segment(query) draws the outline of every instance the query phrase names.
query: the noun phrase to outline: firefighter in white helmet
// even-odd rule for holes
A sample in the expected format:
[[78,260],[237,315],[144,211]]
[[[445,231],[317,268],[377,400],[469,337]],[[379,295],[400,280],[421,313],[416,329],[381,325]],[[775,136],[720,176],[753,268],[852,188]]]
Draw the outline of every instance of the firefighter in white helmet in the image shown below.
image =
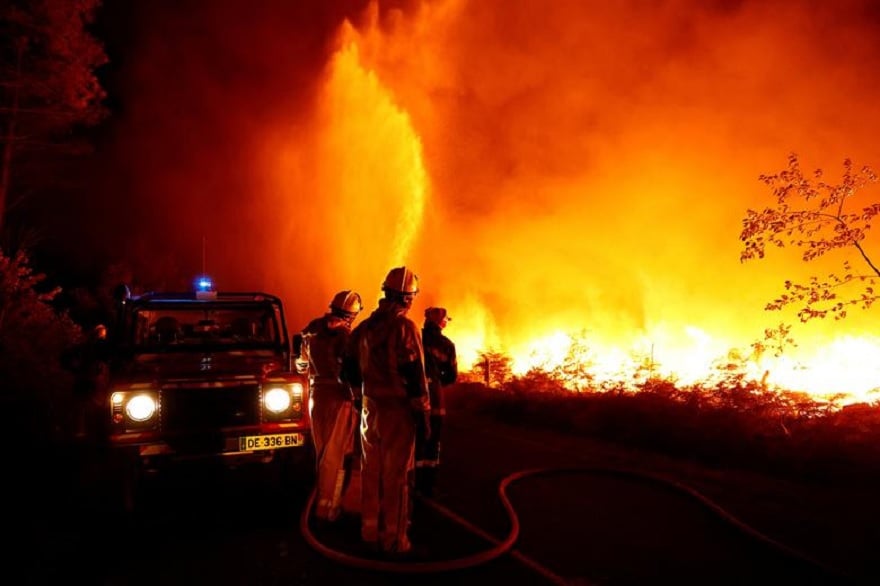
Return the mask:
[[423,422],[422,433],[430,435],[430,404],[424,368],[424,355],[419,327],[406,315],[418,291],[418,278],[409,268],[401,266],[391,269],[382,286],[384,296],[372,314],[358,325],[352,333],[343,364],[343,375],[354,385],[360,385],[363,397],[361,424],[362,459],[361,470],[361,536],[368,548],[387,554],[408,554],[412,548],[408,532],[411,519],[409,484],[414,465],[414,452],[417,420]]
[[425,355],[425,369],[429,387],[431,410],[431,436],[423,441],[420,434],[416,444],[415,479],[415,489],[425,496],[433,496],[440,459],[441,445],[440,440],[443,421],[445,417],[445,404],[443,396],[443,387],[455,383],[458,373],[457,359],[455,344],[442,332],[452,318],[444,307],[430,307],[425,310],[425,318],[422,331],[422,339]]
[[353,404],[355,398],[349,385],[341,380],[340,373],[342,357],[354,320],[362,309],[362,302],[358,293],[345,289],[334,296],[329,306],[329,311],[322,316],[312,320],[302,331],[301,360],[308,363],[311,391],[310,413],[316,460],[316,490],[314,516],[320,522],[333,522],[341,516],[343,498],[350,481],[358,421],[358,413]]

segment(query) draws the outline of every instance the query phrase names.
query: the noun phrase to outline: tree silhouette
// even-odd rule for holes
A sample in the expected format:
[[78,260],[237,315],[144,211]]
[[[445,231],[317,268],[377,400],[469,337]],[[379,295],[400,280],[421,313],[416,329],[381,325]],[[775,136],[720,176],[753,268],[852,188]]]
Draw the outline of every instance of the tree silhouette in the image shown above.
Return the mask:
[[511,357],[501,352],[490,349],[478,354],[478,358],[472,369],[475,374],[480,378],[487,387],[499,387],[512,377],[512,361]]
[[46,157],[79,146],[74,140],[76,128],[96,124],[105,113],[101,103],[105,95],[94,71],[108,61],[102,45],[87,29],[101,0],[12,0],[0,8],[0,170],[0,230],[5,227],[9,210],[34,189],[34,184],[46,174],[42,164],[16,165],[26,161],[42,163]]
[[760,176],[760,180],[772,190],[777,205],[758,211],[747,209],[740,238],[744,245],[740,261],[764,258],[767,246],[785,247],[790,246],[800,249],[803,262],[812,261],[838,249],[852,248],[858,251],[867,272],[856,273],[848,260],[841,262],[842,270],[821,277],[812,275],[805,284],[786,280],[784,284],[785,292],[764,307],[768,310],[780,310],[789,306],[798,307],[797,315],[801,322],[833,315],[834,319],[845,318],[850,307],[868,309],[877,299],[873,284],[880,276],[880,272],[868,253],[867,240],[874,218],[880,211],[880,203],[858,202],[862,190],[879,178],[869,166],[856,171],[851,160],[843,160],[844,172],[839,183],[826,183],[823,179],[823,171],[818,169],[810,176],[803,174],[796,153],[788,157],[788,168],[776,174]]
[[571,336],[571,342],[563,362],[552,372],[555,376],[573,390],[579,392],[587,390],[592,386],[595,376],[591,371],[594,365],[587,339],[587,333],[584,329],[575,335]]
[[71,400],[72,382],[70,373],[63,368],[61,357],[74,344],[82,339],[82,330],[70,318],[68,314],[55,308],[52,304],[61,289],[45,287],[46,275],[34,272],[25,253],[21,251],[8,257],[0,249],[0,405],[6,413],[15,414],[9,422],[35,433],[46,431],[60,423],[68,409]]

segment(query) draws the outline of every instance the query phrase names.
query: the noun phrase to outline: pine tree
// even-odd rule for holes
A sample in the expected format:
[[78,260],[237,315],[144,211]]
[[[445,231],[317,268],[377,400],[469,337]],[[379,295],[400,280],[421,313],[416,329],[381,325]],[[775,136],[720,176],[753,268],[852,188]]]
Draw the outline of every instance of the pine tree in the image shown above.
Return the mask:
[[101,0],[9,0],[0,9],[0,148],[0,230],[6,227],[9,209],[31,192],[38,177],[35,172],[26,172],[25,168],[36,169],[40,166],[17,164],[29,160],[41,160],[78,147],[75,138],[77,129],[96,124],[106,114],[101,102],[106,95],[96,75],[96,69],[108,61],[103,46],[88,30]]

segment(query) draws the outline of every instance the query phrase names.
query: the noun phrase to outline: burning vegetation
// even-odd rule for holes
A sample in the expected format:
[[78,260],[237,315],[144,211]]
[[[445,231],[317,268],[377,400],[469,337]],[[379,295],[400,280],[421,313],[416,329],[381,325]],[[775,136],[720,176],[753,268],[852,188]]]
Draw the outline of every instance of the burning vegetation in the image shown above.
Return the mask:
[[[380,277],[393,265],[413,266],[424,285],[413,312],[432,305],[448,306],[457,319],[448,332],[459,350],[461,367],[490,390],[533,390],[564,400],[663,402],[692,414],[736,402],[736,410],[766,416],[769,436],[802,437],[798,422],[830,421],[878,400],[880,341],[870,317],[878,273],[872,257],[871,224],[879,210],[874,173],[853,163],[876,157],[878,17],[870,2],[778,7],[759,1],[642,3],[444,1],[259,4],[242,13],[240,3],[220,1],[172,9],[146,4],[126,9],[137,26],[115,78],[114,103],[125,104],[104,121],[114,126],[92,163],[108,193],[91,201],[88,208],[127,212],[91,233],[106,273],[131,273],[134,288],[180,290],[205,263],[224,288],[273,290],[286,300],[291,324],[300,324],[324,309],[327,293],[345,287],[378,297]],[[806,160],[845,161],[840,179],[800,169]],[[8,202],[25,191],[21,182],[9,184]],[[793,149],[787,169],[767,175]],[[96,50],[87,65],[104,64],[103,53]]]
[[[273,132],[269,156],[261,158],[281,207],[292,206],[319,220],[293,233],[286,248],[304,247],[318,259],[310,269],[329,291],[343,274],[347,284],[369,296],[386,267],[404,262],[416,268],[425,286],[418,304],[455,307],[454,337],[463,367],[481,370],[486,355],[500,355],[513,378],[543,372],[573,391],[617,388],[635,392],[648,380],[663,380],[680,387],[711,386],[733,374],[765,391],[805,393],[819,402],[835,406],[877,400],[880,343],[867,316],[845,310],[870,306],[872,289],[846,299],[841,285],[865,279],[850,271],[869,255],[872,173],[845,160],[841,182],[801,173],[797,156],[781,174],[761,174],[795,144],[805,150],[866,156],[871,152],[861,102],[851,98],[865,90],[866,58],[875,48],[871,41],[848,44],[844,56],[812,43],[810,35],[830,19],[840,26],[830,35],[868,35],[864,6],[857,3],[819,15],[800,11],[772,15],[758,3],[718,6],[686,3],[687,11],[595,8],[563,3],[540,9],[449,1],[390,5],[374,2],[339,26],[319,82],[306,133]],[[809,103],[802,97],[819,91],[799,63],[805,61],[836,78],[847,91]],[[832,107],[852,132],[809,132],[802,120],[821,120]],[[748,264],[766,244],[801,247],[806,256],[779,254]],[[316,248],[337,224],[347,234],[330,250]],[[346,210],[364,221],[341,220],[335,210]],[[292,291],[294,277],[279,277],[279,286]],[[781,297],[776,291],[787,279],[789,290]],[[777,204],[767,208],[767,187]]]

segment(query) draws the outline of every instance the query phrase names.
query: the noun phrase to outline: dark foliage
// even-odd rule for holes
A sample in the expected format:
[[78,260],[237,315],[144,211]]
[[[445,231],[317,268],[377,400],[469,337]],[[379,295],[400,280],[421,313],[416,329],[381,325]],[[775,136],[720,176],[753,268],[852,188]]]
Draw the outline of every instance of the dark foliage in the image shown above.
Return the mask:
[[0,406],[6,416],[7,428],[18,434],[27,434],[29,440],[52,441],[62,434],[72,408],[72,373],[63,366],[62,358],[82,337],[81,329],[67,315],[53,307],[53,301],[59,292],[56,288],[44,292],[45,275],[34,273],[29,265],[26,253],[20,252],[10,258],[0,252]]
[[96,70],[108,61],[101,43],[89,31],[100,0],[38,0],[26,1],[14,0],[0,4],[0,231],[18,247],[27,247],[29,243],[20,241],[23,236],[14,232],[24,230],[28,239],[34,238],[31,224],[11,221],[18,206],[33,196],[50,194],[65,189],[71,173],[60,171],[65,163],[90,149],[80,135],[82,129],[94,126],[107,114],[102,104],[105,93],[98,80]]
[[449,406],[477,413],[520,426],[542,428],[614,442],[631,447],[694,460],[704,465],[770,471],[821,481],[833,478],[837,481],[867,477],[880,478],[880,406],[861,404],[840,408],[813,401],[807,395],[766,390],[757,383],[727,381],[714,387],[694,386],[680,389],[669,381],[649,380],[637,391],[607,390],[574,393],[546,374],[538,372],[513,379],[497,390],[478,383],[461,383],[449,388]]

